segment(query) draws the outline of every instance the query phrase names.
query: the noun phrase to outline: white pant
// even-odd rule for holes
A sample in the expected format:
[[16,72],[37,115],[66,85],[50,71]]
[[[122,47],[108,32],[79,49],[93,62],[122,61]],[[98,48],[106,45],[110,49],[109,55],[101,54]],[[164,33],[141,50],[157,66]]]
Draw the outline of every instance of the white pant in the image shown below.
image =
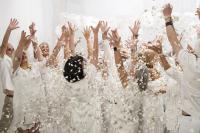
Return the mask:
[[179,121],[180,124],[179,133],[200,133],[200,119],[194,118],[196,117],[185,116],[181,116],[180,120]]

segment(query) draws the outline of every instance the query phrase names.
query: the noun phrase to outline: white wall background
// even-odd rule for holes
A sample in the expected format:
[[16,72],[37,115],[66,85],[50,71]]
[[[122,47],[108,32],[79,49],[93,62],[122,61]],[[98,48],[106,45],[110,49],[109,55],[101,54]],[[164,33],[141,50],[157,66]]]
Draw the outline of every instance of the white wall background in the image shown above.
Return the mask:
[[[38,36],[40,41],[48,41],[51,45],[54,43],[57,36],[55,34],[55,29],[58,24],[63,22],[63,11],[65,15],[72,13],[81,16],[91,16],[91,18],[108,19],[115,20],[111,18],[120,19],[121,23],[126,23],[129,19],[133,20],[133,18],[137,18],[144,13],[145,9],[151,9],[152,6],[161,7],[164,3],[171,2],[174,6],[174,11],[182,13],[189,12],[194,13],[197,6],[200,2],[200,0],[0,0],[0,38],[2,41],[3,35],[11,17],[16,17],[20,22],[20,29],[14,32],[11,37],[11,42],[16,46],[18,42],[21,30],[25,30],[28,31],[28,25],[33,21],[36,23],[38,31]],[[82,23],[80,19],[78,23]]]

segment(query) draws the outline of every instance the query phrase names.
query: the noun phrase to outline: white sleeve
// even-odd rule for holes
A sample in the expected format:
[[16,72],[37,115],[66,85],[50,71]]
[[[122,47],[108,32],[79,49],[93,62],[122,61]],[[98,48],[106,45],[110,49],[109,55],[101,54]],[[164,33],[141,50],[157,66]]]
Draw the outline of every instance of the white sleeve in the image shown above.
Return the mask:
[[171,67],[167,70],[166,71],[167,75],[174,79],[174,80],[179,81],[181,76],[182,72],[181,72],[175,68],[173,67]]
[[96,67],[92,64],[90,64],[87,66],[86,73],[86,78],[89,80],[87,81],[92,81],[95,77],[97,73]]
[[7,65],[5,61],[4,63],[1,64],[1,72],[0,77],[1,75],[2,86],[5,91],[5,89],[9,90],[14,91],[14,85],[11,73],[9,69],[8,63]]
[[103,41],[103,45],[104,55],[104,60],[108,62],[109,60],[110,62],[111,57],[111,53],[112,55],[111,50],[109,44],[109,42],[107,41]]
[[178,60],[181,66],[183,66],[183,71],[185,67],[186,68],[192,71],[199,72],[200,74],[200,62],[199,58],[198,58],[194,55],[190,53],[189,53],[185,50],[181,50],[178,55]]

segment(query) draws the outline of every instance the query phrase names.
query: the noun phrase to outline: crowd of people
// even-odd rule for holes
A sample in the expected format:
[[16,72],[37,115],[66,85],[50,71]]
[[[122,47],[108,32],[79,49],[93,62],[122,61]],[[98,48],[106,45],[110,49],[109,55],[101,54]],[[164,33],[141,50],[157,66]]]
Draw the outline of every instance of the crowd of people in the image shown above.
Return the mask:
[[[0,48],[0,83],[4,100],[0,122],[0,133],[87,133],[200,133],[200,29],[200,25],[195,26],[197,36],[194,46],[189,45],[184,49],[181,43],[181,38],[178,34],[173,24],[173,9],[171,4],[165,4],[162,11],[165,24],[167,37],[172,49],[171,54],[167,54],[163,52],[163,36],[158,34],[153,41],[145,42],[140,46],[138,44],[139,38],[138,38],[141,27],[141,21],[135,21],[133,25],[129,27],[131,36],[126,42],[123,42],[117,29],[110,28],[106,21],[99,21],[96,26],[86,26],[82,31],[87,47],[87,55],[77,54],[76,46],[81,44],[76,35],[77,27],[73,24],[69,22],[61,27],[61,35],[58,39],[54,48],[51,53],[48,42],[39,43],[35,22],[29,26],[29,34],[22,30],[20,39],[16,51],[9,41],[11,33],[19,28],[19,23],[17,19],[11,19],[2,41]],[[30,60],[27,51],[32,46],[33,50],[34,60]],[[63,48],[63,60],[57,57]],[[200,21],[200,10],[198,7],[196,14]],[[103,50],[99,50],[101,45]]]

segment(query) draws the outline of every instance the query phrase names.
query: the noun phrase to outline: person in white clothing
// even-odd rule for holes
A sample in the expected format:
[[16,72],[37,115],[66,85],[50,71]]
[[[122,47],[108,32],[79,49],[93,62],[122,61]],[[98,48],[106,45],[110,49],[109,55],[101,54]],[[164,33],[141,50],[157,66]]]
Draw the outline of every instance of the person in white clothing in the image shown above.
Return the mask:
[[14,49],[10,43],[8,43],[9,38],[12,31],[18,28],[18,22],[16,19],[12,19],[11,18],[10,23],[6,31],[5,35],[3,39],[2,45],[0,48],[0,77],[4,94],[6,95],[5,97],[4,104],[2,112],[2,114],[0,122],[0,132],[7,132],[12,122],[13,116],[13,103],[14,89],[15,87],[13,81],[13,74],[17,69],[19,66],[21,59],[22,51],[24,47],[29,41],[29,40],[24,31],[22,31],[21,38],[19,42],[19,44],[16,50],[14,55],[14,59],[12,60]]
[[[161,51],[162,51],[162,46],[155,46],[153,49],[159,53],[160,55],[161,64],[170,76],[176,80],[180,84],[181,96],[181,103],[182,115],[179,119],[180,126],[179,131],[181,133],[199,133],[200,131],[199,124],[200,126],[200,72],[200,58],[199,60],[200,54],[199,32],[198,35],[198,39],[196,42],[195,47],[193,52],[191,52],[182,48],[178,39],[172,20],[172,7],[170,4],[166,4],[163,10],[163,13],[165,17],[166,25],[166,29],[168,38],[172,47],[173,53],[176,54],[178,63],[179,63],[182,68],[183,72],[178,72],[176,69],[172,68]],[[200,18],[200,12],[198,8],[197,12]]]

